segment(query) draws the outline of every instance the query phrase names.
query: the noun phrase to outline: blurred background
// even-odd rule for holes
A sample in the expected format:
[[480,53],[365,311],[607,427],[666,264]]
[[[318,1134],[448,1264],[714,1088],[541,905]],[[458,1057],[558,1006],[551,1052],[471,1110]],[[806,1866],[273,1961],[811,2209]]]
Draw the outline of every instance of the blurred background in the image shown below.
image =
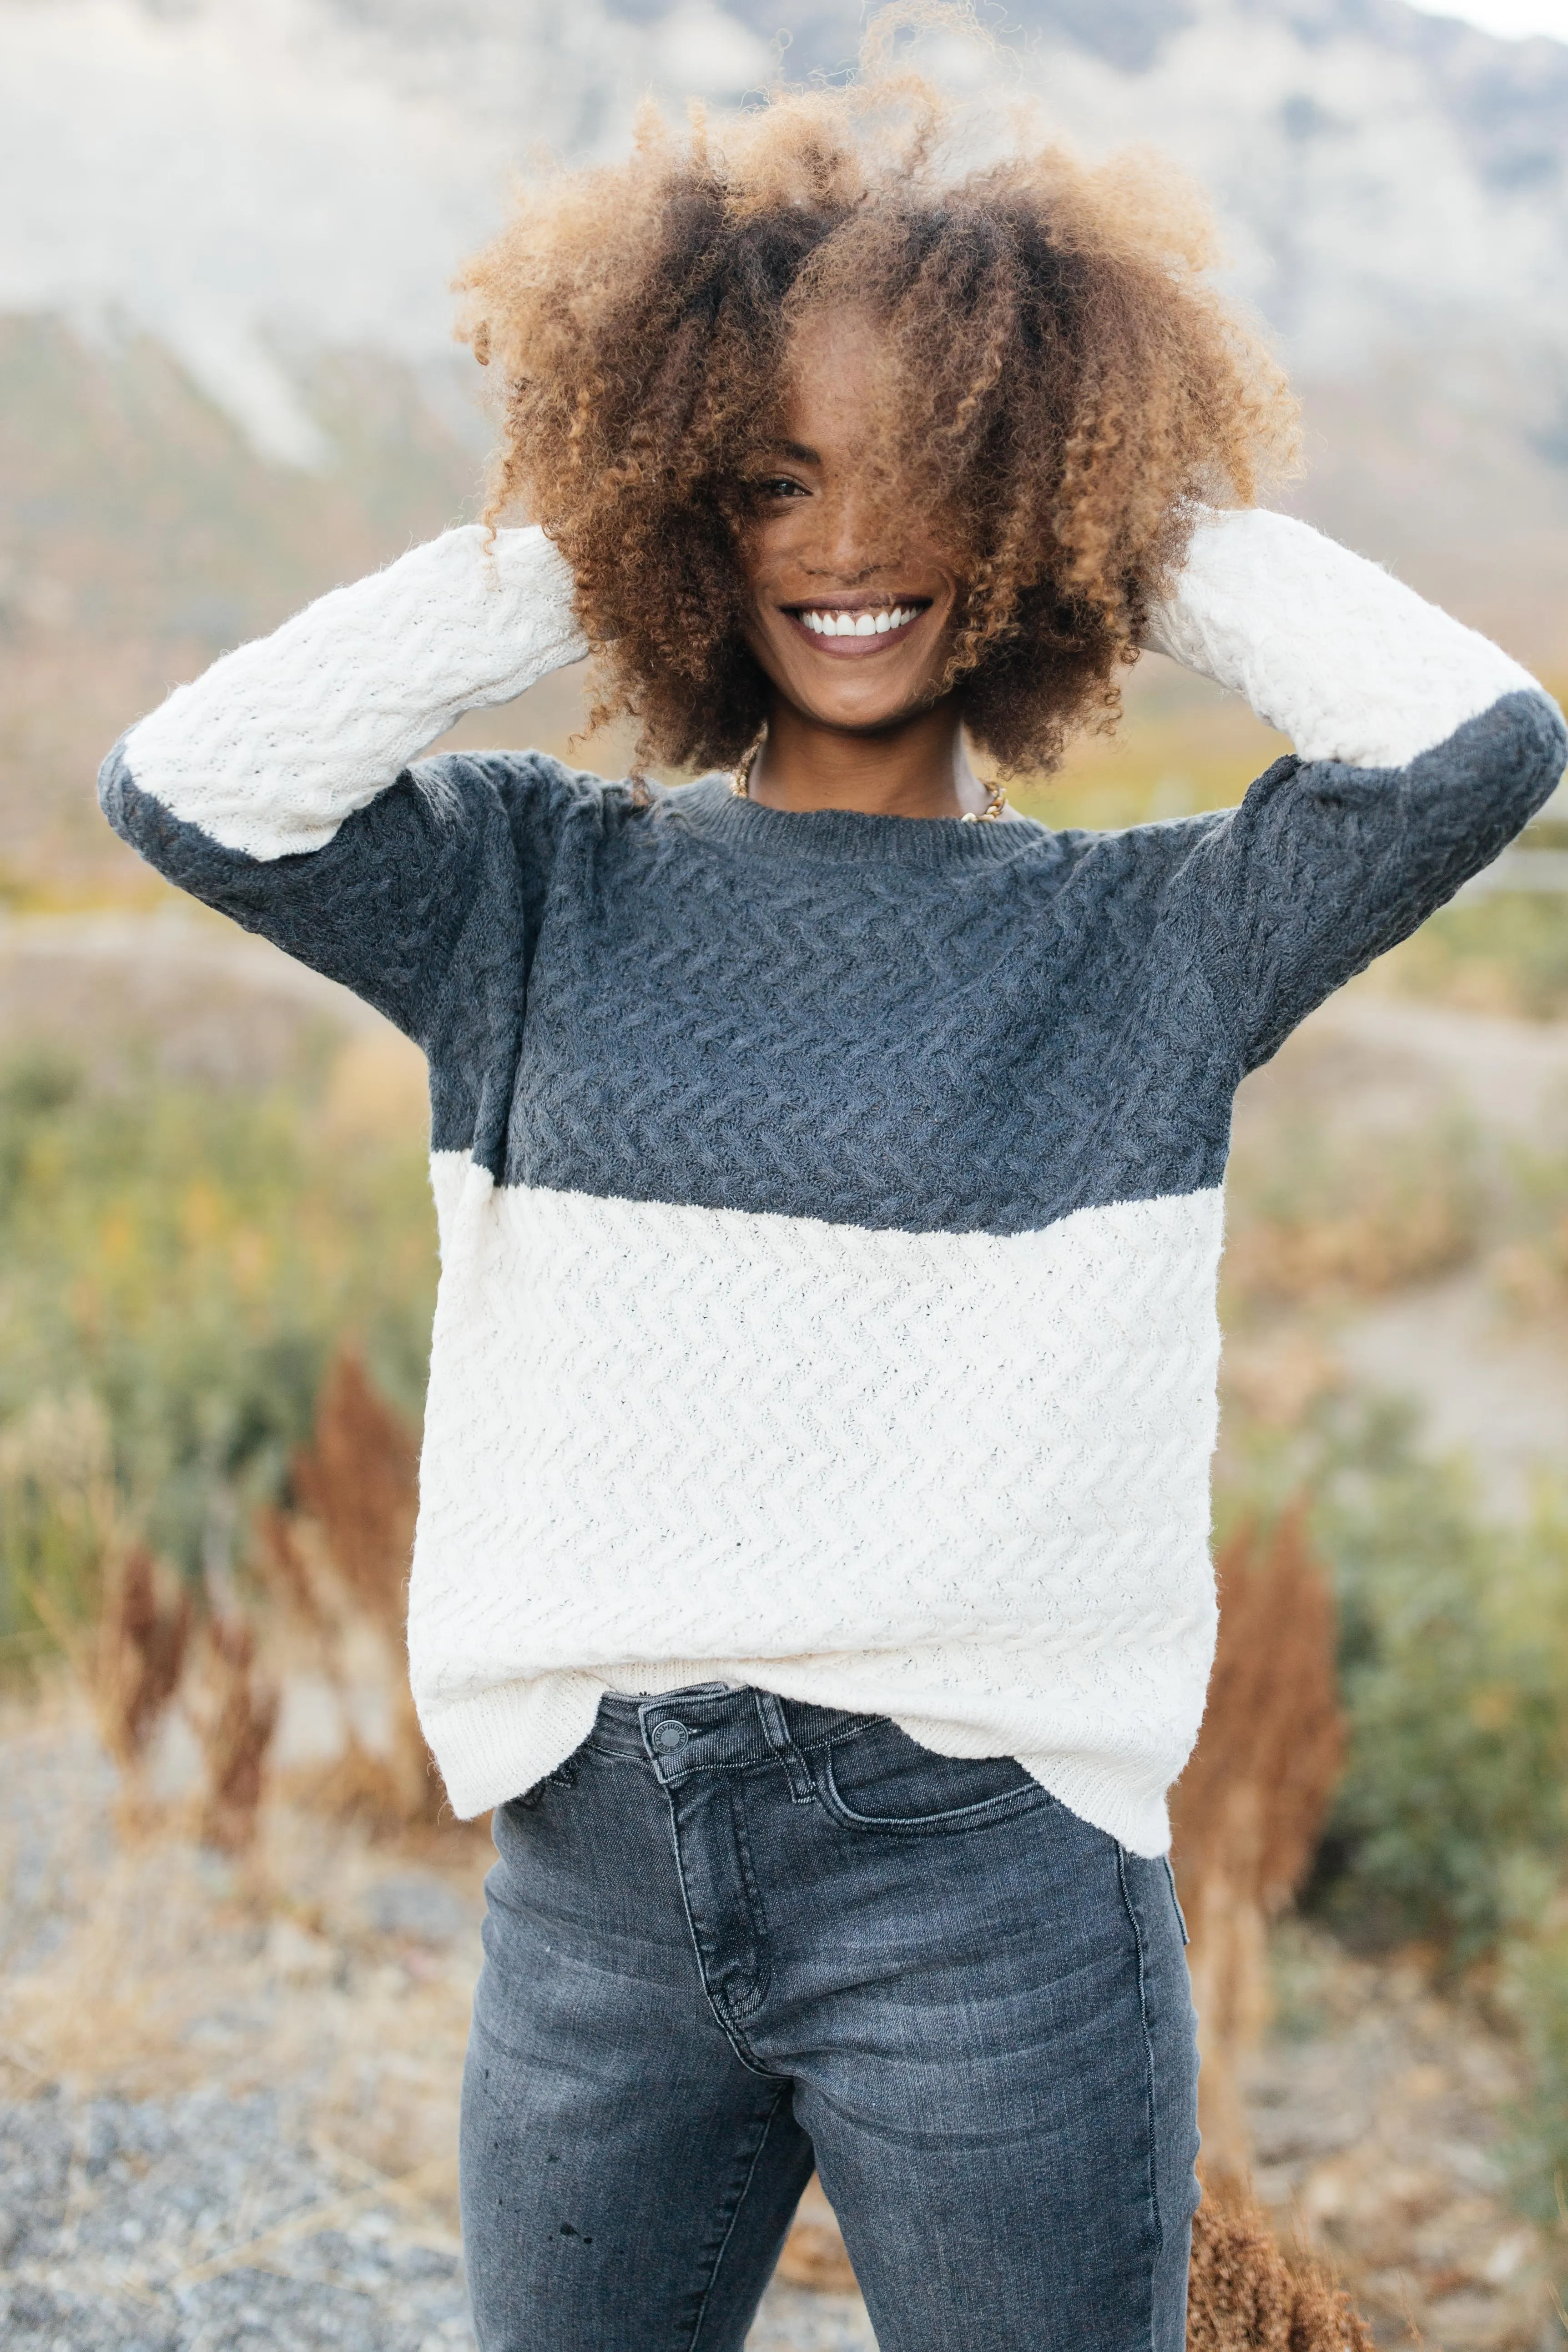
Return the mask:
[[[109,835],[91,793],[97,761],[124,726],[219,652],[478,508],[488,434],[472,360],[450,343],[448,278],[536,157],[619,152],[639,98],[736,106],[773,77],[847,70],[861,29],[852,0],[0,0],[0,2337],[16,2348],[465,2346],[450,2139],[486,1841],[442,1818],[400,1681],[399,1626],[434,1266],[419,1058],[370,1013],[168,891]],[[1243,1093],[1232,1183],[1216,1517],[1226,1629],[1205,1741],[1179,1796],[1177,1856],[1204,2016],[1210,2154],[1250,2179],[1291,2262],[1336,2265],[1382,2342],[1509,2348],[1562,2341],[1568,2228],[1568,807],[1562,796],[1491,875],[1324,1010]],[[1468,19],[1383,0],[1036,0],[987,16],[999,47],[930,35],[928,70],[1026,93],[1080,147],[1155,142],[1213,192],[1233,284],[1268,322],[1304,395],[1309,467],[1289,503],[1568,686],[1568,5],[1479,0]],[[1122,730],[1017,798],[1047,821],[1113,825],[1231,802],[1280,747],[1247,714],[1152,657],[1132,677]],[[758,2352],[872,2343],[825,2208],[807,2215],[752,2339]],[[569,749],[584,701],[570,672],[456,738]],[[626,749],[611,738],[569,755],[616,773]]]

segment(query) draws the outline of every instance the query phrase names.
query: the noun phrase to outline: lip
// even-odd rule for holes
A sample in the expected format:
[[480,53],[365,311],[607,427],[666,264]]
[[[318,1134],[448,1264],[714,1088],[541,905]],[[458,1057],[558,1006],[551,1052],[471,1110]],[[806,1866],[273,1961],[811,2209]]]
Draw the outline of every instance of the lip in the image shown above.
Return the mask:
[[[881,654],[906,641],[931,609],[931,598],[895,597],[875,606],[867,605],[862,599],[826,596],[797,606],[778,608],[800,639],[815,652],[829,658],[858,660]],[[878,635],[824,637],[807,628],[802,616],[805,611],[828,612],[859,611],[895,608],[901,603],[919,605],[910,621]]]

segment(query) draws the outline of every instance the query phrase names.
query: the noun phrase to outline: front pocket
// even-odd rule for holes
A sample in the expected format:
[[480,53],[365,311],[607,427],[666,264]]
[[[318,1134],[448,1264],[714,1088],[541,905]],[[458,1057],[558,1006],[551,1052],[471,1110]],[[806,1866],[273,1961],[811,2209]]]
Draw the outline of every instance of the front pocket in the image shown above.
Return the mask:
[[884,1832],[922,1834],[981,1826],[1054,1801],[1041,1785],[1012,1759],[969,1759],[943,1756],[921,1746],[889,1720],[881,1720],[825,1750],[816,1776],[826,1808],[847,1826]]

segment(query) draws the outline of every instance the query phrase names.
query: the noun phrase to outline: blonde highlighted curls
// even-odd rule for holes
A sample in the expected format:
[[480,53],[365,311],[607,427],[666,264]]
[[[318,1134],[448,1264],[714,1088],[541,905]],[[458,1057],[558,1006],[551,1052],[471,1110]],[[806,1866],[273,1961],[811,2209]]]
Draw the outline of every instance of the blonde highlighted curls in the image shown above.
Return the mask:
[[1189,184],[1151,157],[1131,154],[1093,168],[1014,123],[1000,158],[963,167],[997,131],[913,74],[892,70],[885,26],[854,86],[784,94],[718,128],[696,113],[684,137],[647,111],[627,162],[548,179],[521,193],[507,229],[463,271],[463,336],[499,373],[505,411],[489,517],[524,511],[542,523],[574,570],[582,625],[599,658],[598,719],[627,712],[641,725],[641,757],[679,767],[733,764],[757,733],[770,690],[743,638],[746,597],[741,554],[760,444],[777,436],[792,328],[809,310],[846,304],[878,319],[883,353],[873,487],[890,520],[902,505],[939,519],[943,549],[966,584],[950,670],[971,735],[1005,773],[1049,770],[1076,726],[1111,723],[1149,602],[1179,558],[1195,503],[1244,504],[1294,456],[1295,411],[1280,373],[1256,333],[1205,277],[1213,253],[1207,214]]

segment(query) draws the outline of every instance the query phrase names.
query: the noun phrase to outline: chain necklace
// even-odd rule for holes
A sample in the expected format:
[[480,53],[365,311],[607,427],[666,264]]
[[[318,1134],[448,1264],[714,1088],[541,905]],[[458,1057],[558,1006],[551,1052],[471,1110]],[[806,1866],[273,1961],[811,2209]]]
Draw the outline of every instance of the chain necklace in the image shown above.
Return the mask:
[[[732,774],[730,790],[732,796],[744,800],[750,800],[752,774],[766,737],[765,727],[748,749]],[[983,810],[965,812],[960,821],[968,824],[994,821],[1002,817],[1007,804],[1005,786],[997,782],[990,789],[986,805]]]

